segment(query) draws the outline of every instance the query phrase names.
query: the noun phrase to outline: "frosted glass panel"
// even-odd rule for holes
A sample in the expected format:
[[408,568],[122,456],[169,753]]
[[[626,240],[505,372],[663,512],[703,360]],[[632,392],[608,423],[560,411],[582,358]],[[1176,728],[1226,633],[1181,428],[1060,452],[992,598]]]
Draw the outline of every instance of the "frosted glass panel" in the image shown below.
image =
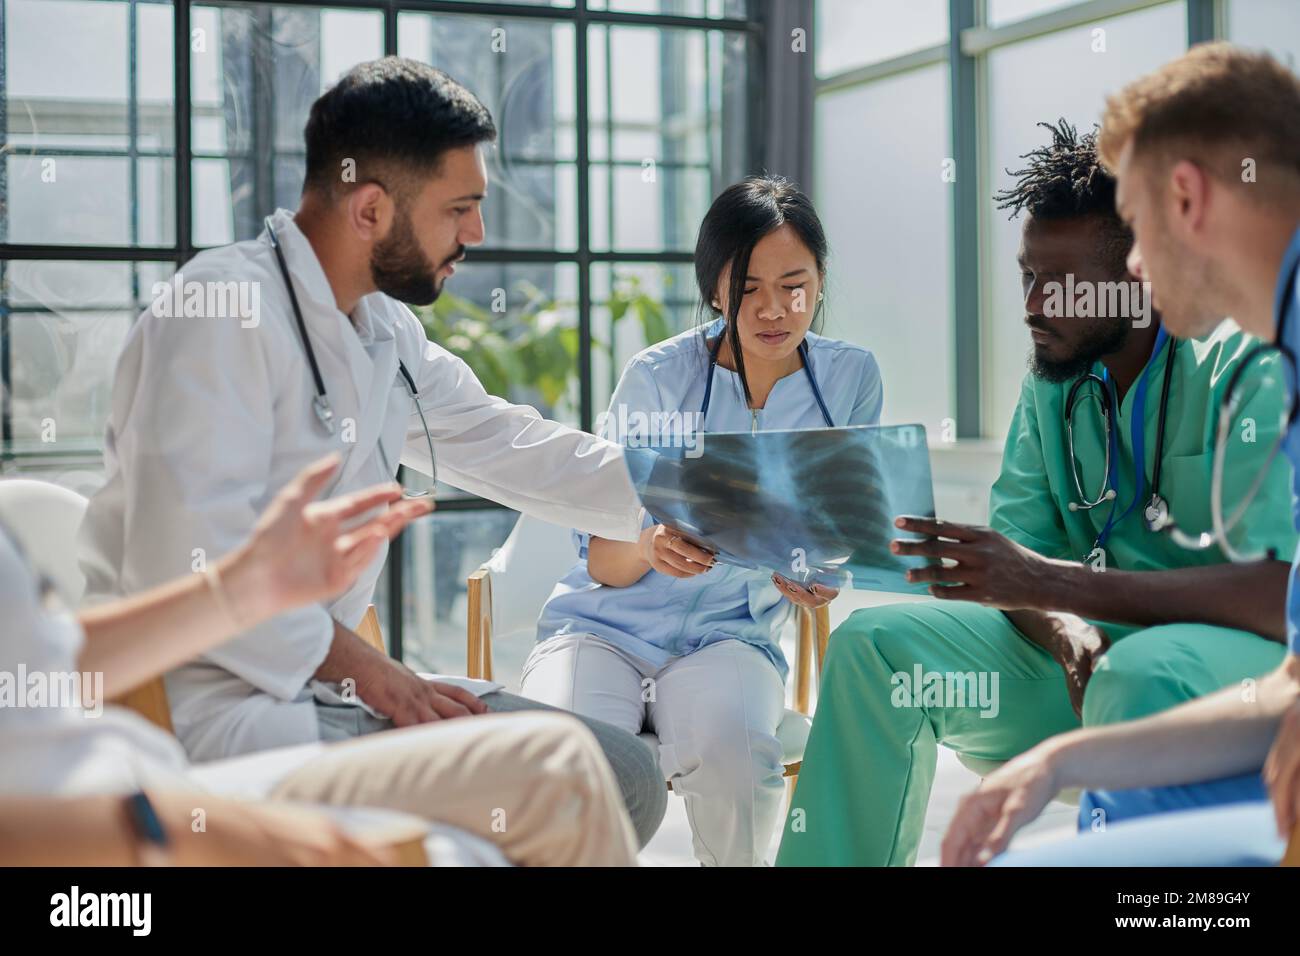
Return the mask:
[[[137,5],[97,0],[0,0],[0,102],[4,158],[0,173],[0,231],[5,242],[106,245],[169,244],[175,240],[174,133],[171,6]],[[131,61],[132,43],[151,54]]]
[[950,154],[948,123],[948,67],[942,64],[818,98],[816,124],[816,201],[831,244],[823,334],[860,344],[876,353],[884,379],[884,422],[925,424],[932,436],[943,434],[943,420],[953,412],[953,348],[951,294],[951,182],[944,181],[944,161]]
[[948,0],[818,0],[816,7],[816,69],[819,76],[826,76],[946,42],[948,38]]
[[1082,0],[988,0],[987,24],[995,26],[1023,19],[1044,13],[1075,5]]
[[1300,69],[1300,4],[1293,0],[1231,0],[1227,8],[1227,37],[1234,42],[1249,47],[1267,49],[1294,70]]

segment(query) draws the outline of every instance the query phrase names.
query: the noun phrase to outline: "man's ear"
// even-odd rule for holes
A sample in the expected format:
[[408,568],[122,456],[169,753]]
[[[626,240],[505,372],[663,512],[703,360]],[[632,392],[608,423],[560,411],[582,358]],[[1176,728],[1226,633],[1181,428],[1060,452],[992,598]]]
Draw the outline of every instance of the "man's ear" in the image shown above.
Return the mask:
[[370,182],[357,185],[347,197],[345,206],[348,224],[359,239],[369,243],[377,241],[387,234],[393,216],[393,202],[385,189],[377,183]]
[[1170,170],[1167,186],[1167,212],[1171,222],[1175,222],[1184,234],[1200,233],[1205,227],[1208,216],[1211,185],[1210,178],[1201,167],[1188,160],[1180,160]]

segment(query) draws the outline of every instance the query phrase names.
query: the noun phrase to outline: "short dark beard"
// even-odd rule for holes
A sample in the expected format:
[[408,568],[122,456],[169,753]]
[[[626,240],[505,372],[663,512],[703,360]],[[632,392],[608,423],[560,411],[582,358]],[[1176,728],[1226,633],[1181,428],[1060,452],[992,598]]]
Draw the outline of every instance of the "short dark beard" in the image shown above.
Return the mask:
[[1060,361],[1050,361],[1040,356],[1037,347],[1031,348],[1028,358],[1029,369],[1036,378],[1056,384],[1075,379],[1087,373],[1098,360],[1120,350],[1126,342],[1131,327],[1127,319],[1108,329],[1102,328],[1095,337],[1087,341],[1083,349],[1076,354]]
[[372,281],[380,291],[404,303],[420,306],[432,304],[441,292],[436,276],[437,271],[420,247],[415,237],[409,213],[405,211],[397,211],[388,235],[373,247],[370,262]]

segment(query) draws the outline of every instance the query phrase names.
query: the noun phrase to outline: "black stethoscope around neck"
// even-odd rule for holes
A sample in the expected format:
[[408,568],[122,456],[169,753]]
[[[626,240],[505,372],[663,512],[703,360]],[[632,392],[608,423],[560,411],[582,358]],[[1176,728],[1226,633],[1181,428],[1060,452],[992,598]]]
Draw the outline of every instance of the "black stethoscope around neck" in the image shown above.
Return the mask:
[[[699,430],[703,431],[710,403],[714,372],[718,364],[718,354],[728,330],[724,327],[709,351],[709,359],[704,396],[701,405]],[[827,427],[835,427],[811,367],[806,339],[803,339],[798,346],[802,367]]]
[[[267,217],[264,224],[282,276],[288,292],[293,312],[305,353],[313,378],[315,394],[313,401],[313,409],[324,430],[331,435],[335,432],[334,414],[317,360],[277,234],[271,222],[271,217]],[[418,400],[418,391],[413,378],[399,358],[398,370],[412,396]]]
[[[333,411],[284,255],[270,216],[264,222],[270,244],[275,254],[279,270],[285,283],[305,354],[312,374],[315,394],[312,402],[314,413],[326,433],[333,435],[336,430]],[[437,481],[435,448],[414,378],[399,357],[398,372],[412,400],[425,434],[429,458],[431,483],[425,491],[413,492],[403,489],[403,496],[410,498],[433,498]],[[388,460],[380,440],[378,447],[388,473],[396,475],[396,471]]]

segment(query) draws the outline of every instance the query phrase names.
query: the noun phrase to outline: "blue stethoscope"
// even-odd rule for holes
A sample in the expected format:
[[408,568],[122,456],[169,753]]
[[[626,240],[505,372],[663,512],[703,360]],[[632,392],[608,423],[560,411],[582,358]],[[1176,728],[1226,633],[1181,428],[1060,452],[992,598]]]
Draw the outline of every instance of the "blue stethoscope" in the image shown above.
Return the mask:
[[[1131,416],[1130,430],[1132,435],[1134,466],[1134,497],[1122,512],[1117,513],[1118,463],[1118,431],[1115,426],[1116,404],[1113,384],[1107,369],[1099,376],[1090,372],[1075,382],[1068,395],[1065,408],[1068,444],[1074,481],[1079,500],[1068,504],[1070,512],[1088,511],[1107,501],[1112,502],[1110,512],[1093,545],[1093,553],[1104,547],[1113,530],[1138,504],[1146,490],[1145,461],[1145,412],[1150,369],[1155,362],[1149,361],[1138,381]],[[1090,384],[1098,386],[1106,436],[1105,475],[1099,495],[1090,499],[1084,492],[1073,440],[1073,418],[1082,390]],[[1159,531],[1169,515],[1168,501],[1160,494],[1160,482],[1165,440],[1166,422],[1177,342],[1161,326],[1152,351],[1153,360],[1167,344],[1150,496],[1143,515],[1149,530]]]
[[[808,354],[806,339],[801,341],[798,347],[803,369],[827,427],[834,428],[834,424],[812,370]],[[725,327],[710,349],[705,390],[700,411],[700,431],[703,432],[711,397],[712,384],[718,356],[726,331]]]

